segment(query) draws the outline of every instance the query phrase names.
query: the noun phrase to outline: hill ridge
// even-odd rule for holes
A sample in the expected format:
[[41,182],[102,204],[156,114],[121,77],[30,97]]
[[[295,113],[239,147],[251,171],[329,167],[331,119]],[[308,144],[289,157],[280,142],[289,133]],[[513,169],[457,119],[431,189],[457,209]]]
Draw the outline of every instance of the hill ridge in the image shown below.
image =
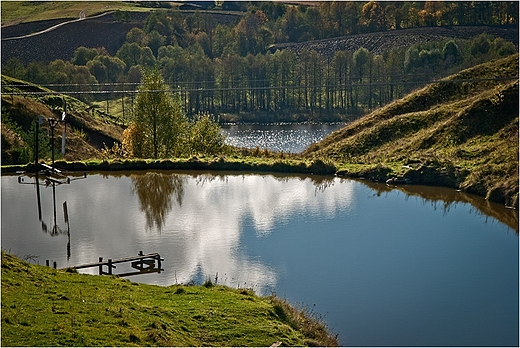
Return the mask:
[[270,49],[273,54],[276,50],[289,49],[299,53],[305,49],[310,50],[314,50],[318,53],[328,58],[332,58],[335,52],[341,50],[345,50],[353,52],[362,47],[363,47],[375,54],[381,54],[394,48],[408,47],[413,44],[420,42],[439,41],[451,38],[469,39],[478,35],[485,33],[513,42],[517,48],[519,44],[518,30],[518,26],[514,25],[506,25],[502,26],[461,26],[427,27],[411,28],[380,32],[356,34],[332,38],[302,42],[281,43],[272,45]]
[[[451,76],[441,83],[431,84],[399,100],[393,102],[355,121],[305,150],[304,156],[327,158],[343,163],[357,163],[372,166],[372,173],[356,173],[360,175],[374,175],[374,167],[386,167],[383,177],[396,172],[395,168],[407,166],[396,171],[417,183],[453,187],[513,206],[518,207],[518,143],[519,85],[518,80],[505,83],[486,80],[457,83],[453,81],[462,77],[482,77],[503,75],[518,76],[518,53],[509,57],[479,65]],[[354,174],[346,169],[343,174]],[[434,171],[432,175],[425,174]]]

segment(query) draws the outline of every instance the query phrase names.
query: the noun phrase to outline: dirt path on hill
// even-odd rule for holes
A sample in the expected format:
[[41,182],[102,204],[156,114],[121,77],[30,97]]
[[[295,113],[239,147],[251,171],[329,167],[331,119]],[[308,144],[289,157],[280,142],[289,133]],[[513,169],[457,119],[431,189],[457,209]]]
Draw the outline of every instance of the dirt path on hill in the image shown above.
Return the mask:
[[43,30],[25,35],[13,37],[4,38],[0,39],[3,41],[10,40],[14,40],[27,38],[47,33],[65,25],[85,20],[93,19],[101,17],[115,12],[116,11],[110,11],[101,14],[89,17],[81,18],[64,22],[58,24]]

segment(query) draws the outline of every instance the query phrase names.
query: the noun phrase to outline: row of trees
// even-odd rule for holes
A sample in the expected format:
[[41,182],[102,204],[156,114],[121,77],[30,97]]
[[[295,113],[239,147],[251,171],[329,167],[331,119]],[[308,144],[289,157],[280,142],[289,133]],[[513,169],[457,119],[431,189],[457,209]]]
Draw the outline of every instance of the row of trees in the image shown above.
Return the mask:
[[[328,60],[316,52],[307,50],[297,53],[289,49],[271,53],[242,56],[232,52],[214,60],[207,56],[200,45],[194,45],[184,49],[178,45],[159,46],[156,58],[147,48],[134,43],[123,45],[115,56],[111,56],[103,49],[78,47],[71,62],[58,60],[47,65],[35,62],[29,64],[26,69],[22,64],[4,65],[4,73],[23,79],[42,84],[65,84],[52,88],[66,92],[93,92],[78,95],[87,101],[102,98],[113,99],[133,95],[141,79],[143,68],[158,67],[166,84],[179,93],[181,104],[189,116],[208,111],[213,114],[232,113],[275,112],[277,116],[286,120],[291,115],[331,120],[343,115],[356,115],[385,104],[443,74],[484,61],[514,53],[518,50],[512,43],[483,34],[471,40],[452,40],[415,45],[406,49],[394,49],[382,55],[374,55],[363,47],[354,52],[338,51]],[[112,89],[126,92],[112,93]]]
[[[300,7],[297,12],[295,8],[288,9],[282,21],[287,21],[287,27],[292,27],[293,39],[300,40],[316,39],[353,34],[409,28],[439,26],[462,25],[498,25],[518,23],[518,2],[456,1],[373,1],[365,2],[335,1],[333,2],[321,2],[318,8],[310,8],[306,10]],[[310,34],[306,37],[299,36],[299,29],[308,29]]]
[[179,44],[183,48],[198,42],[210,58],[220,57],[231,50],[241,55],[264,53],[271,43],[300,42],[356,34],[419,27],[462,25],[495,25],[518,24],[519,5],[517,1],[372,1],[365,2],[353,1],[323,1],[315,5],[308,6],[304,4],[297,6],[271,1],[263,2],[244,2],[240,6],[248,12],[235,22],[225,24],[217,22],[214,16],[198,12],[184,18],[179,11],[158,11],[148,17],[144,25],[144,32],[151,34],[145,39],[155,55],[159,46]]

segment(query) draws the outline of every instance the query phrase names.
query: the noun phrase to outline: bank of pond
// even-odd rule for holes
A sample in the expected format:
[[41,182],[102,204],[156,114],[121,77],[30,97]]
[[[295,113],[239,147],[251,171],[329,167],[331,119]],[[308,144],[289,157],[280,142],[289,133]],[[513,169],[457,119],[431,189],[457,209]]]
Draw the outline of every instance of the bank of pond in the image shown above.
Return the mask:
[[304,308],[297,309],[285,301],[274,296],[259,297],[249,288],[236,289],[214,284],[209,280],[200,285],[179,285],[161,286],[138,283],[122,278],[92,276],[30,264],[2,250],[2,346],[224,346],[269,346],[273,345],[304,346],[330,346],[339,345],[336,336],[328,332],[326,326]]

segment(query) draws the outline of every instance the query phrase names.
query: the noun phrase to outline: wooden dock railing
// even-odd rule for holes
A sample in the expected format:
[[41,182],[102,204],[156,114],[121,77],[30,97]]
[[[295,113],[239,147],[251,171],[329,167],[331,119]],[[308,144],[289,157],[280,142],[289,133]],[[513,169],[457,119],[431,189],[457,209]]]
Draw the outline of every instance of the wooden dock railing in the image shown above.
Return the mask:
[[[100,275],[106,274],[111,275],[113,274],[113,269],[117,267],[115,264],[131,262],[131,267],[137,270],[137,272],[133,272],[122,274],[118,274],[118,276],[127,276],[145,273],[159,273],[164,270],[161,266],[164,259],[160,257],[159,253],[144,254],[141,250],[137,256],[132,256],[116,259],[109,259],[105,262],[101,256],[98,262],[89,263],[66,268],[79,269],[97,267]],[[108,267],[108,272],[103,270],[104,265]],[[56,264],[54,261],[54,268],[56,268]]]

